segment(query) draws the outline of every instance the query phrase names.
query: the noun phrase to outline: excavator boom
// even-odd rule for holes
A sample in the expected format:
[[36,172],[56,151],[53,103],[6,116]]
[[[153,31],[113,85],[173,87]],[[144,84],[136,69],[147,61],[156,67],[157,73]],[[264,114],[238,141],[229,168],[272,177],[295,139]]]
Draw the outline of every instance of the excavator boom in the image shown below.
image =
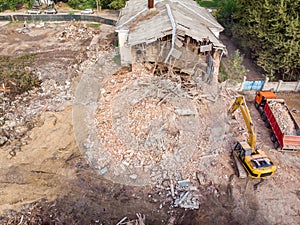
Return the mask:
[[246,125],[249,135],[248,139],[248,143],[250,146],[252,150],[252,152],[255,152],[256,138],[256,133],[255,133],[253,124],[252,119],[249,112],[248,108],[245,101],[244,96],[239,96],[239,98],[238,96],[230,109],[229,108],[228,114],[233,114],[239,107]]

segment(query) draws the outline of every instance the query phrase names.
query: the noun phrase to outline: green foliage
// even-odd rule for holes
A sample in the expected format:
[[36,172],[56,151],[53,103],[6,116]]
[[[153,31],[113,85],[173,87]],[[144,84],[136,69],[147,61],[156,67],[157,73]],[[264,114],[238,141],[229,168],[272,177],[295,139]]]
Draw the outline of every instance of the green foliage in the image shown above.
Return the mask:
[[97,23],[90,23],[86,25],[89,27],[98,27],[96,28],[100,27],[101,24]]
[[219,69],[219,82],[222,82],[228,79],[228,74],[227,74],[225,69],[222,63],[221,62]]
[[232,28],[233,35],[241,41],[241,45],[246,49],[250,49],[258,64],[266,73],[271,79],[274,77],[285,80],[298,80],[300,77],[300,62],[299,58],[300,48],[300,18],[299,14],[300,10],[300,0],[258,0],[254,1],[244,0],[235,0],[240,10],[232,15],[236,22]]
[[111,9],[115,9],[116,10],[120,9],[124,7],[126,3],[126,0],[113,0],[109,5],[108,3],[108,7]]
[[[127,0],[66,0],[62,2],[67,2],[69,6],[75,9],[79,9],[81,10],[89,8],[96,9],[97,9],[97,3],[100,8],[105,9],[111,9],[118,10],[124,7]],[[25,5],[27,9],[32,8],[32,7],[34,3],[34,0],[0,0],[0,12],[8,9],[15,10],[16,10],[17,6],[20,5]],[[59,1],[53,1],[56,3]]]
[[0,57],[0,83],[6,87],[10,89],[12,94],[19,94],[21,93],[29,90],[40,85],[40,81],[35,77],[34,77],[29,73],[31,72],[25,69],[25,68],[29,66],[33,63],[34,59],[34,55],[32,54],[24,54],[15,57],[1,56]]
[[97,7],[96,2],[95,0],[69,0],[68,3],[69,6],[75,9],[79,9],[81,10],[89,8],[91,8],[95,9]]
[[228,73],[229,71],[228,77],[229,79],[234,80],[238,82],[241,82],[248,71],[243,65],[243,55],[240,54],[239,50],[237,50],[233,53],[235,54],[229,55],[229,56],[227,60],[228,68]]
[[220,22],[225,29],[225,33],[229,36],[233,35],[232,34],[231,31],[233,24],[237,21],[235,21],[233,16],[235,13],[239,11],[239,9],[236,3],[236,0],[220,0],[218,4],[218,7],[216,15],[218,22]]
[[122,8],[125,6],[126,0],[69,0],[68,3],[69,6],[75,9],[84,9],[89,8],[96,9],[97,7],[97,2],[102,9],[108,9],[108,8],[117,10]]
[[117,65],[121,65],[120,55],[115,55],[113,58],[113,60]]
[[26,5],[27,8],[32,8],[32,7],[34,0],[0,0],[0,12],[8,9],[15,11],[16,10],[18,6]]
[[34,1],[35,0],[26,0],[28,1],[23,1],[27,9],[31,9],[33,7]]
[[221,0],[196,0],[196,1],[201,7],[212,8],[216,8],[218,6],[218,2]]

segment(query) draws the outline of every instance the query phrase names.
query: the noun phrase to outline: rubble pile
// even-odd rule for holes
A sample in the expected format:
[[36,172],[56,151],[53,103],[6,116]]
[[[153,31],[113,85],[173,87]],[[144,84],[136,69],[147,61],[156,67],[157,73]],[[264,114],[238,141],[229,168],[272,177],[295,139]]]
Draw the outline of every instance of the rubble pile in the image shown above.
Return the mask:
[[199,190],[197,186],[193,186],[189,179],[185,180],[180,180],[176,182],[175,186],[175,188],[173,183],[171,183],[170,188],[171,195],[174,200],[173,204],[175,208],[176,207],[179,207],[187,209],[199,209],[200,204],[199,199],[200,194]]
[[279,103],[281,102],[272,101],[268,103],[273,113],[280,128],[284,134],[291,135],[296,135],[296,131],[293,120],[292,119],[285,104]]
[[165,200],[161,201],[160,208],[161,208],[166,206],[170,208],[179,208],[188,209],[192,210],[199,209],[203,200],[208,196],[212,194],[218,197],[226,193],[219,193],[218,188],[210,180],[209,183],[206,179],[206,174],[203,172],[197,172],[194,178],[190,179],[175,178],[173,179],[165,179],[160,185],[155,185],[154,192],[147,197],[152,198],[153,201],[156,201],[156,198],[163,199]]
[[[89,27],[85,24],[77,21],[73,21],[68,24],[67,25],[64,30],[56,35],[56,38],[61,41],[66,41],[89,40],[94,37],[97,32],[94,31],[96,30],[89,29]],[[100,28],[99,31],[100,33]]]
[[[96,114],[96,125],[100,142],[101,159],[96,162],[101,174],[109,172],[120,179],[127,179],[136,180],[143,179],[144,174],[149,174],[150,183],[155,184],[161,183],[163,179],[182,175],[188,177],[199,169],[197,166],[202,155],[216,154],[208,151],[207,144],[209,140],[209,125],[210,121],[205,118],[209,110],[206,102],[214,101],[210,94],[202,95],[202,83],[195,77],[180,78],[180,74],[169,73],[157,77],[142,66],[130,72],[125,69],[107,79],[100,90],[100,96],[98,102],[98,110]],[[106,157],[108,151],[110,156]],[[193,163],[194,158],[197,162]]]

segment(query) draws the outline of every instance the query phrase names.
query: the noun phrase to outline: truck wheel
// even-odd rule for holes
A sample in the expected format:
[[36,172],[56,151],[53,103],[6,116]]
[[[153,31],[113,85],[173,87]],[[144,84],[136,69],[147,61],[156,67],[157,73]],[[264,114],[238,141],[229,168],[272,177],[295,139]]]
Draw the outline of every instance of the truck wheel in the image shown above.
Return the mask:
[[277,140],[275,134],[273,133],[271,136],[271,140],[274,144]]
[[267,128],[271,128],[270,124],[268,120],[266,120],[265,123],[265,127]]
[[261,116],[264,112],[263,107],[261,105],[260,107],[259,105],[258,110]]
[[274,148],[277,149],[281,146],[279,144],[278,141],[275,141],[274,144]]
[[257,110],[259,108],[259,104],[257,102],[254,103],[256,108]]
[[261,115],[262,120],[265,121],[267,120],[266,114],[263,112]]

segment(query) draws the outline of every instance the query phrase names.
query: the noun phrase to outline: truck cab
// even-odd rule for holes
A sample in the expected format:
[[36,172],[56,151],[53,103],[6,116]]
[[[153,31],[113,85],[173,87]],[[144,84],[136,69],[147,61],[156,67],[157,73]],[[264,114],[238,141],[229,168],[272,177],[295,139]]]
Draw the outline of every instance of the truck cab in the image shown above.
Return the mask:
[[276,99],[276,94],[274,92],[270,91],[259,91],[256,93],[255,100],[255,107],[258,108],[259,106],[259,105],[263,104],[264,100],[269,99]]

